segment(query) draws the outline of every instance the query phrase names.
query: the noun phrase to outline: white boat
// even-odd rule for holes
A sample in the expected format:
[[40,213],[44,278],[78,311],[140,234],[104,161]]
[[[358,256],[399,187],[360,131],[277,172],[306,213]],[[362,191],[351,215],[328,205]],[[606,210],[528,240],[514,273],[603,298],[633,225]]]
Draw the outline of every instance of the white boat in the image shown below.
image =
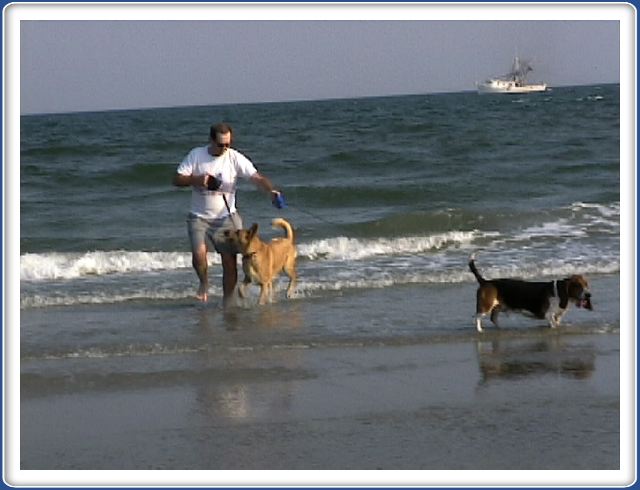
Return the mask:
[[483,82],[476,84],[478,93],[510,93],[517,94],[537,92],[543,92],[547,90],[547,83],[528,84],[526,80],[527,74],[533,70],[530,63],[526,61],[522,61],[515,56],[511,72],[502,77],[491,78]]

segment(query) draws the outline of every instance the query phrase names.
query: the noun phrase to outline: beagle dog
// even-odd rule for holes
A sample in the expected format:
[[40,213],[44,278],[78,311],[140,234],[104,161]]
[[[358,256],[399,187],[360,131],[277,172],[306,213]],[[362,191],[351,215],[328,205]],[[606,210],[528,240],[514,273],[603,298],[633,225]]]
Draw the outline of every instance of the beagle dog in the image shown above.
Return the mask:
[[482,332],[482,318],[489,313],[491,320],[498,328],[498,315],[500,311],[515,310],[530,314],[539,319],[547,319],[551,328],[558,326],[571,301],[578,307],[592,310],[591,297],[588,283],[585,277],[581,275],[573,275],[564,279],[546,282],[532,282],[515,279],[504,278],[489,280],[482,277],[475,265],[475,255],[471,254],[468,265],[479,284],[476,299],[476,314],[475,319],[477,332]]

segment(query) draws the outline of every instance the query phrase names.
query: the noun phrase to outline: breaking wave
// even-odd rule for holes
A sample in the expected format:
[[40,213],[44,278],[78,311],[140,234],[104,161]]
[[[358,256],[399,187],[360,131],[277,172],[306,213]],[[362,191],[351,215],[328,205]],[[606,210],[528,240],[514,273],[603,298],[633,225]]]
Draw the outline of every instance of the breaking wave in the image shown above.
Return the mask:
[[[95,276],[177,270],[191,267],[191,257],[189,253],[177,252],[162,252],[122,251],[95,251],[83,253],[66,253],[26,254],[21,257],[20,266],[20,281],[69,280],[91,276]],[[389,256],[420,253],[439,250],[471,243],[480,234],[476,232],[453,232],[423,237],[403,237],[392,239],[363,240],[344,237],[329,238],[298,245],[298,255],[300,259],[317,260],[342,260],[346,261],[361,260],[376,256]],[[218,254],[209,254],[209,262],[216,265],[220,260]]]
[[[592,274],[615,274],[620,272],[620,247],[611,245],[620,241],[620,203],[605,205],[578,202],[535,220],[524,219],[507,230],[460,230],[404,236],[387,236],[374,238],[330,237],[298,243],[298,297],[311,297],[343,290],[383,288],[409,284],[454,284],[475,281],[467,268],[467,260],[471,252],[479,251],[477,262],[485,278],[518,277],[531,280],[562,277],[575,273]],[[29,253],[20,256],[20,308],[31,308],[85,304],[107,304],[134,301],[181,301],[193,298],[195,281],[189,252],[112,250],[108,251]],[[220,295],[219,282],[220,266],[213,266],[211,270],[210,292],[212,296]],[[210,265],[220,264],[218,254],[209,254]],[[280,279],[275,287],[281,291],[286,286],[286,279]]]

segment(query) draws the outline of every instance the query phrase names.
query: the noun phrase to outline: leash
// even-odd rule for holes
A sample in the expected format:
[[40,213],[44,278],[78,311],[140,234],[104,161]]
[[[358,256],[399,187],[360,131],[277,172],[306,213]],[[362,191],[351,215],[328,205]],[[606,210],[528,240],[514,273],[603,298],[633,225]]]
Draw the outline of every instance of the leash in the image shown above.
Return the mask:
[[[278,193],[277,200],[278,201],[274,202],[274,206],[279,209],[282,209],[286,207],[292,208],[298,212],[305,214],[317,220],[329,225],[334,226],[341,226],[336,223],[326,219],[318,215],[302,209],[296,206],[292,206],[288,203],[285,203],[284,197],[282,193]],[[225,194],[221,193],[227,210],[231,219],[234,229],[238,229],[232,216],[232,213]]]
[[289,205],[290,208],[294,209],[298,212],[305,214],[313,218],[326,224],[328,224],[332,226],[340,226],[340,225],[334,222],[328,220],[320,216],[310,212],[302,209],[296,206],[293,206]]
[[338,224],[324,218],[318,215],[302,209],[296,206],[286,205],[283,194],[279,193],[276,199],[274,202],[274,206],[280,209],[287,207],[292,208],[297,211],[307,215],[319,221],[323,222],[332,226],[339,226]]
[[233,227],[237,232],[238,228],[239,227],[237,227],[228,203],[225,193],[221,193],[227,210],[229,214],[229,217],[231,221]]

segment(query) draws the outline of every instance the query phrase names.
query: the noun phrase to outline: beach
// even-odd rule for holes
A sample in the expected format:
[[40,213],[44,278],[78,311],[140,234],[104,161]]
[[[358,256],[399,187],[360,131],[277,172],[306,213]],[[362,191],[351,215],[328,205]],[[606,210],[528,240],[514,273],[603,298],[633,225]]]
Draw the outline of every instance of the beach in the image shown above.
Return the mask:
[[[386,309],[389,321],[397,314],[380,300],[389,292],[381,289],[336,297],[331,301],[295,300],[222,312],[218,305],[129,306],[102,316],[94,307],[89,315],[81,309],[49,311],[49,322],[90,319],[104,328],[158,329],[182,316],[183,324],[172,324],[185,335],[201,339],[179,349],[137,351],[115,356],[85,354],[23,362],[21,406],[21,469],[106,470],[345,470],[614,470],[620,468],[620,340],[615,328],[589,328],[588,312],[570,310],[566,325],[553,331],[537,321],[513,315],[501,330],[488,326],[482,334],[476,333],[471,321],[452,332],[404,335],[374,334],[368,316],[348,313],[366,303],[381,316]],[[403,289],[404,308],[418,309],[420,298],[443,305],[459,293],[414,286]],[[318,335],[333,322],[327,308],[351,324],[347,335]],[[611,298],[596,280],[602,306]],[[363,334],[353,335],[359,317]],[[466,286],[465,293],[473,293],[473,285]]]
[[618,337],[609,336],[592,339],[578,336],[570,338],[530,339],[502,342],[498,351],[478,355],[477,350],[491,345],[470,343],[422,346],[311,349],[247,359],[240,356],[224,371],[224,379],[209,378],[147,388],[94,390],[23,399],[22,469],[184,469],[282,469],[286,470],[373,469],[474,469],[517,470],[617,469],[619,465],[619,395],[614,382],[618,374]]
[[[632,404],[627,383],[633,359],[632,252],[629,248],[629,172],[620,150],[620,84],[559,87],[541,94],[490,97],[473,92],[21,116],[20,139],[20,227],[19,286],[10,290],[12,312],[5,331],[9,365],[9,414],[8,482],[32,485],[148,485],[383,484],[604,485],[628,482]],[[222,309],[220,257],[209,254],[209,304],[198,304],[186,225],[192,191],[171,185],[178,165],[192,148],[207,145],[209,126],[224,120],[234,128],[234,148],[251,159],[285,196],[287,207],[274,209],[267,195],[241,179],[236,201],[246,227],[256,222],[263,241],[283,234],[271,228],[272,218],[284,217],[294,227],[299,280],[293,300],[285,299],[286,279],[277,280],[274,304],[257,307],[258,289],[229,309]],[[500,314],[500,329],[485,318],[483,334],[474,329],[476,281],[467,264],[472,253],[483,277],[549,282],[582,273],[589,281],[593,312],[571,306],[558,329],[516,312]],[[288,470],[320,472],[314,477]],[[412,481],[404,474],[419,471]]]

